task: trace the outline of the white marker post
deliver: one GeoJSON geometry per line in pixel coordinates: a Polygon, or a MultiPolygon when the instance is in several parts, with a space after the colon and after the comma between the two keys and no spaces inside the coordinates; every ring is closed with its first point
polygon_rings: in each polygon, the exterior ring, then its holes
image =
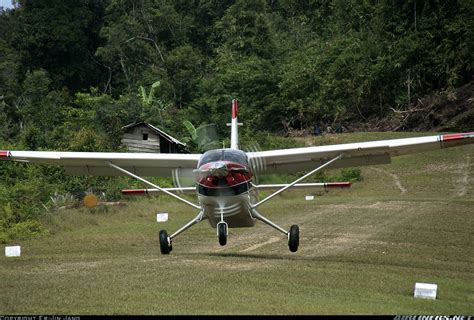
{"type": "Polygon", "coordinates": [[[309,201],[314,200],[314,196],[312,195],[307,195],[306,197],[305,195],[305,200],[309,201]]]}
{"type": "Polygon", "coordinates": [[[19,246],[9,246],[5,247],[5,256],[8,257],[19,257],[21,254],[21,247],[19,246]]]}
{"type": "Polygon", "coordinates": [[[414,298],[419,298],[435,300],[436,299],[437,291],[437,286],[436,284],[422,283],[416,283],[415,285],[414,294],[414,298]]]}
{"type": "Polygon", "coordinates": [[[164,222],[168,221],[168,213],[158,213],[156,218],[157,222],[164,222]]]}

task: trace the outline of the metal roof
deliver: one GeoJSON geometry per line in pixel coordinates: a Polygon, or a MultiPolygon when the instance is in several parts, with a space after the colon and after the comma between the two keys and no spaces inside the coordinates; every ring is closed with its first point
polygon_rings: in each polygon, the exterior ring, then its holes
{"type": "Polygon", "coordinates": [[[175,138],[156,127],[146,122],[142,121],[137,121],[139,122],[132,123],[121,128],[124,130],[135,127],[141,125],[143,125],[147,127],[156,133],[162,136],[166,139],[171,142],[179,145],[186,146],[186,144],[181,142],[175,138]]]}

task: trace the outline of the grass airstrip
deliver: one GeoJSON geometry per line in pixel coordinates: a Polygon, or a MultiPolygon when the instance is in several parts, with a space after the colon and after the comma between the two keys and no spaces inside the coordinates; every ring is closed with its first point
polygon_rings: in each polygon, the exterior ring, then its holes
{"type": "MultiPolygon", "coordinates": [[[[162,228],[172,232],[194,217],[196,212],[175,200],[162,196],[130,201],[123,207],[113,207],[106,210],[70,209],[52,213],[52,234],[43,237],[9,244],[22,246],[22,257],[0,257],[0,314],[308,314],[474,314],[474,145],[449,149],[393,158],[392,164],[362,168],[363,181],[354,183],[351,189],[317,193],[314,201],[306,201],[304,197],[312,191],[290,191],[265,204],[260,212],[286,228],[295,223],[300,226],[300,247],[297,253],[289,252],[285,237],[262,223],[253,228],[229,229],[228,244],[224,247],[219,246],[216,233],[205,221],[188,230],[174,240],[172,253],[167,257],[159,253],[158,231],[162,228]],[[437,300],[414,299],[413,294],[415,282],[438,284],[437,300]],[[163,223],[156,223],[157,212],[169,212],[170,219],[163,223]]],[[[405,137],[414,134],[390,133],[361,133],[306,138],[307,144],[336,143],[405,137]]]]}

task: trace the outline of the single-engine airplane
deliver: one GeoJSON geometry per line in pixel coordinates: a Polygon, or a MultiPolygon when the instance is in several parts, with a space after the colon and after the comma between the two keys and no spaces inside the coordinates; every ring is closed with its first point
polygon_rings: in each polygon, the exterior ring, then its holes
{"type": "Polygon", "coordinates": [[[349,182],[329,183],[299,183],[324,168],[339,168],[391,163],[391,157],[432,150],[474,143],[474,132],[365,142],[264,151],[246,152],[239,149],[238,134],[238,103],[235,98],[232,102],[231,133],[231,143],[229,148],[211,150],[201,154],[169,154],[90,152],[20,151],[0,151],[0,160],[9,160],[63,166],[67,174],[104,176],[125,175],[135,178],[152,187],[152,189],[140,189],[122,190],[126,194],[161,192],[167,194],[196,209],[198,213],[196,217],[170,235],[164,230],[159,231],[160,252],[168,255],[172,250],[172,240],[184,231],[203,220],[208,220],[211,226],[217,229],[218,242],[222,245],[227,244],[228,228],[253,227],[258,219],[287,236],[290,252],[296,252],[299,245],[299,226],[293,225],[287,230],[262,215],[258,210],[261,205],[290,188],[304,187],[329,188],[350,186],[349,182]],[[143,178],[143,176],[168,176],[175,170],[194,169],[196,187],[162,188],[143,178]],[[291,183],[282,185],[254,185],[253,180],[255,172],[262,169],[267,173],[310,171],[291,183]],[[192,191],[197,193],[198,204],[191,202],[175,193],[175,191],[192,191]],[[278,189],[259,201],[257,190],[267,188],[278,189]]]}

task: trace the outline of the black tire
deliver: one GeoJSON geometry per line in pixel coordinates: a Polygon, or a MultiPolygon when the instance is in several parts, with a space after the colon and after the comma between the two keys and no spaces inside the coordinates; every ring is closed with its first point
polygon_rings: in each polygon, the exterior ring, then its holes
{"type": "Polygon", "coordinates": [[[225,246],[227,242],[227,225],[223,223],[219,223],[217,226],[218,230],[218,235],[219,243],[221,246],[225,246]]]}
{"type": "Polygon", "coordinates": [[[172,249],[171,245],[168,242],[168,236],[166,231],[164,230],[160,230],[159,235],[160,246],[160,250],[162,254],[169,254],[172,249]]]}
{"type": "Polygon", "coordinates": [[[295,252],[298,250],[299,242],[299,229],[298,225],[292,225],[289,232],[289,239],[288,241],[289,249],[291,252],[295,252]]]}

